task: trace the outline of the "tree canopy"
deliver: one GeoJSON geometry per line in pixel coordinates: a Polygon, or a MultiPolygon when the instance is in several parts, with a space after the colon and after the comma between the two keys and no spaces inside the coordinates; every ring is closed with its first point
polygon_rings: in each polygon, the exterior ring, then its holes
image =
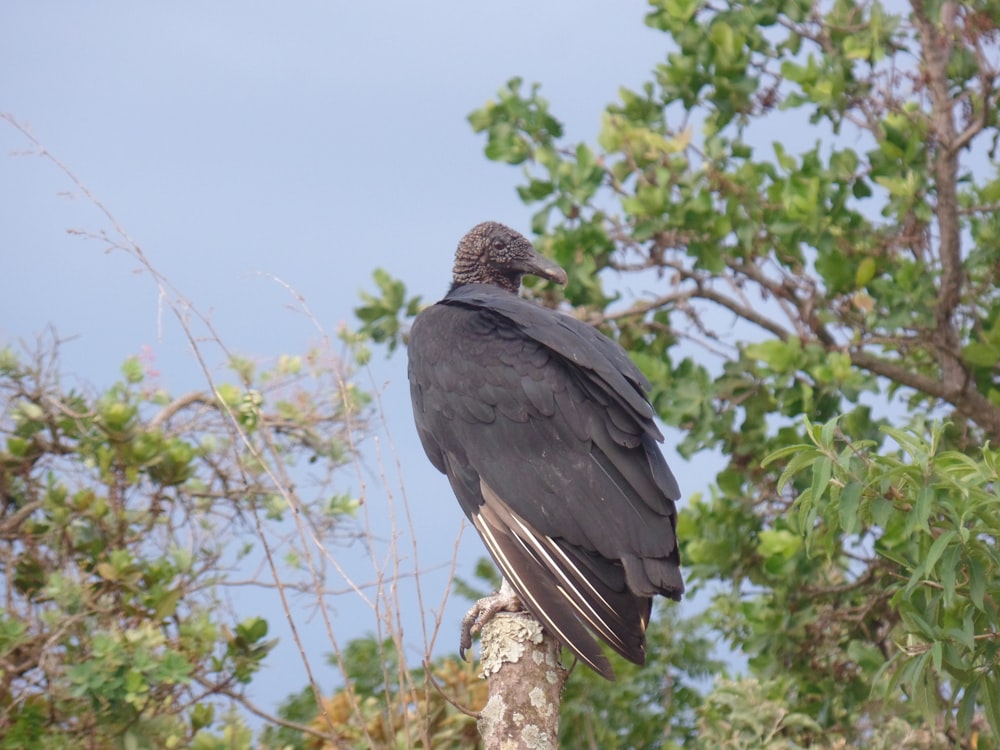
{"type": "MultiPolygon", "coordinates": [[[[539,87],[514,78],[468,120],[486,139],[487,158],[522,168],[521,199],[532,208],[536,246],[570,272],[564,298],[549,290],[537,296],[599,326],[622,343],[653,383],[653,403],[664,422],[677,428],[681,454],[720,453],[725,464],[706,492],[691,493],[678,526],[687,578],[712,596],[701,624],[747,657],[747,670],[679,703],[642,711],[652,732],[639,746],[734,747],[996,747],[1000,732],[998,451],[1000,436],[1000,122],[1000,5],[996,2],[853,2],[653,0],[645,23],[664,33],[664,59],[638,88],[623,88],[603,114],[596,143],[570,143],[539,87]]],[[[420,305],[384,272],[358,312],[365,331],[377,341],[406,340],[399,318],[420,305]]],[[[603,747],[574,722],[562,731],[572,746],[603,747]]],[[[644,695],[670,695],[665,670],[644,695]]],[[[658,656],[682,669],[676,640],[658,656]]],[[[678,468],[683,490],[698,484],[678,468]]]]}
{"type": "Polygon", "coordinates": [[[0,576],[5,603],[0,615],[0,748],[177,747],[214,748],[248,746],[252,736],[246,718],[261,711],[244,694],[275,642],[268,638],[270,610],[239,618],[231,604],[228,587],[247,584],[317,591],[322,587],[321,566],[302,562],[316,555],[289,532],[288,511],[322,538],[333,541],[352,506],[351,497],[329,492],[332,476],[351,456],[349,428],[359,420],[362,395],[336,385],[334,364],[317,350],[304,357],[283,357],[270,369],[234,357],[231,383],[219,382],[215,390],[173,396],[160,386],[152,361],[133,357],[123,365],[119,383],[95,392],[65,386],[55,338],[48,336],[32,351],[0,350],[0,576]],[[294,489],[291,466],[310,460],[314,484],[294,489]],[[271,576],[255,573],[263,556],[285,558],[271,567],[271,576]]]}

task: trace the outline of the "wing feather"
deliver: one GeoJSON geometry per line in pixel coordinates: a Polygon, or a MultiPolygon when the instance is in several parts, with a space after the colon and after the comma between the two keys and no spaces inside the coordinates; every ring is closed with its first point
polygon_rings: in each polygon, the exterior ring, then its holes
{"type": "Polygon", "coordinates": [[[531,612],[584,662],[609,678],[612,673],[591,632],[631,661],[643,663],[644,632],[655,593],[679,599],[683,590],[675,532],[678,485],[656,444],[662,438],[645,395],[649,383],[620,347],[591,327],[493,287],[470,285],[453,289],[443,301],[420,313],[411,330],[409,374],[418,434],[433,464],[448,476],[457,498],[503,573],[531,612]]]}
{"type": "Polygon", "coordinates": [[[617,590],[595,575],[591,567],[583,565],[579,557],[569,552],[555,539],[540,534],[520,517],[485,483],[480,484],[485,503],[472,520],[504,575],[543,625],[594,669],[604,675],[607,663],[587,628],[581,628],[580,623],[585,623],[617,652],[631,661],[641,664],[645,659],[644,638],[650,603],[648,598],[636,605],[636,599],[627,589],[620,575],[617,590]]]}

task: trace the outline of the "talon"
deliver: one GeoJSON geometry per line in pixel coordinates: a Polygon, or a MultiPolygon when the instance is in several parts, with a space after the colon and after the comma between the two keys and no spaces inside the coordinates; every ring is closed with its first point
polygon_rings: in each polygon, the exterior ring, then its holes
{"type": "Polygon", "coordinates": [[[461,624],[460,646],[459,651],[460,658],[464,661],[469,661],[466,657],[466,651],[471,648],[473,639],[472,629],[475,625],[475,621],[478,615],[478,602],[476,602],[470,610],[463,616],[461,624]]]}
{"type": "Polygon", "coordinates": [[[467,661],[465,652],[472,647],[473,635],[478,634],[489,620],[501,611],[514,612],[519,612],[524,610],[522,603],[513,589],[504,578],[498,591],[475,602],[462,619],[459,654],[463,661],[467,661]]]}

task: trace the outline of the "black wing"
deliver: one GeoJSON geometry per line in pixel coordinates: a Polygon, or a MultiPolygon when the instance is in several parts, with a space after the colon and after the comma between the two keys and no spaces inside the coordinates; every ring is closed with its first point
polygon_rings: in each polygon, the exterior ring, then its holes
{"type": "Polygon", "coordinates": [[[611,668],[588,631],[588,626],[627,659],[644,662],[644,634],[653,594],[679,598],[683,590],[675,535],[677,484],[655,442],[661,438],[642,390],[649,384],[620,347],[589,326],[487,285],[461,286],[419,316],[411,330],[409,371],[417,430],[430,460],[448,477],[460,503],[508,581],[542,624],[595,670],[611,678],[611,668]]]}

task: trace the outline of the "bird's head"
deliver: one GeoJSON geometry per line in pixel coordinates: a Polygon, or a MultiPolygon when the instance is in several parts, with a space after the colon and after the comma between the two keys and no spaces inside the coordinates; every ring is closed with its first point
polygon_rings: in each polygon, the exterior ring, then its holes
{"type": "Polygon", "coordinates": [[[476,226],[463,237],[456,252],[453,281],[455,286],[466,284],[480,283],[498,286],[514,293],[518,292],[523,274],[531,274],[564,285],[567,281],[566,271],[537,252],[529,241],[517,232],[502,224],[495,222],[485,222],[476,226]]]}

